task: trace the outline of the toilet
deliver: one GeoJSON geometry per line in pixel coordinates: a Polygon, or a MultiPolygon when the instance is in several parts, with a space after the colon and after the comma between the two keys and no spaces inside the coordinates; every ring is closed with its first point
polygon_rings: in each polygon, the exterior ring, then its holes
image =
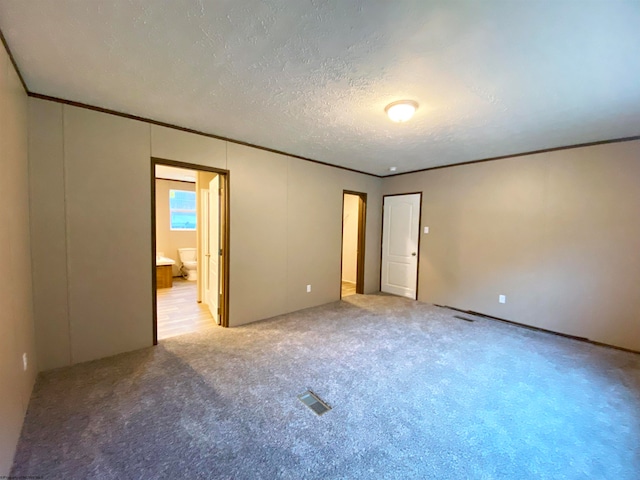
{"type": "Polygon", "coordinates": [[[197,263],[196,248],[179,248],[178,251],[181,263],[182,263],[181,270],[183,277],[190,281],[197,281],[197,263]]]}

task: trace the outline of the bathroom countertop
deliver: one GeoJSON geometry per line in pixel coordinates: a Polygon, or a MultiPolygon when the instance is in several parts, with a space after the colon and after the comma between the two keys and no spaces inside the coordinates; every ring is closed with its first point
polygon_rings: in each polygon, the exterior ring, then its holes
{"type": "Polygon", "coordinates": [[[173,259],[166,257],[157,256],[156,259],[156,266],[164,266],[173,265],[176,263],[173,259]]]}

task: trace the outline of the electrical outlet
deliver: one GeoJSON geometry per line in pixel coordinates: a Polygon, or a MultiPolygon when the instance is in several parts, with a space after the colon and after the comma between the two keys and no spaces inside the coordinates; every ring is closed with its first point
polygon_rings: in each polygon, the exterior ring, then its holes
{"type": "Polygon", "coordinates": [[[28,367],[28,359],[26,351],[22,356],[23,366],[23,370],[26,371],[28,367]]]}
{"type": "Polygon", "coordinates": [[[307,285],[306,288],[306,292],[309,293],[311,292],[311,285],[307,285]]]}
{"type": "Polygon", "coordinates": [[[499,295],[499,303],[504,304],[506,303],[506,296],[504,295],[499,295]]]}
{"type": "Polygon", "coordinates": [[[424,234],[428,234],[429,232],[429,228],[430,227],[426,226],[424,228],[424,234]]]}

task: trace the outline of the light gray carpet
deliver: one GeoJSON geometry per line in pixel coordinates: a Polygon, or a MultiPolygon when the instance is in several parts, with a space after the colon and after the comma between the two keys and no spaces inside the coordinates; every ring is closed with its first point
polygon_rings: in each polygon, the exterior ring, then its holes
{"type": "Polygon", "coordinates": [[[483,319],[470,323],[453,318],[456,312],[387,295],[359,296],[235,329],[214,328],[206,332],[169,339],[157,347],[53,371],[38,377],[11,475],[40,475],[47,479],[265,478],[372,479],[388,478],[485,479],[576,478],[636,479],[640,477],[640,356],[483,319]],[[334,408],[318,418],[295,397],[309,386],[334,408]]]}

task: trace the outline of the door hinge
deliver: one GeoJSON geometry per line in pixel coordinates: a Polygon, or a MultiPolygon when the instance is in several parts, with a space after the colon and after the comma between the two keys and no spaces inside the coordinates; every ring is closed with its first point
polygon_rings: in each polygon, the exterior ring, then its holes
{"type": "Polygon", "coordinates": [[[219,251],[219,256],[222,256],[223,255],[223,251],[221,248],[219,251]]]}
{"type": "Polygon", "coordinates": [[[220,315],[220,307],[218,307],[217,310],[217,314],[220,315]]]}

